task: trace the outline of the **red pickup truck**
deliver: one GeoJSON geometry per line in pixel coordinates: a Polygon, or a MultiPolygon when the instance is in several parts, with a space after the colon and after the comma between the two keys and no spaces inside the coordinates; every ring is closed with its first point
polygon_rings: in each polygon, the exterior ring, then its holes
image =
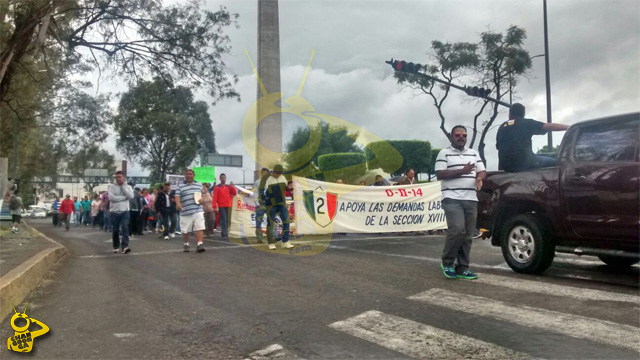
{"type": "Polygon", "coordinates": [[[640,113],[632,113],[576,123],[569,128],[558,151],[557,166],[515,173],[497,172],[489,173],[479,196],[478,226],[490,230],[484,235],[491,238],[492,245],[501,247],[506,262],[514,271],[524,273],[541,273],[551,265],[556,252],[573,253],[579,255],[595,255],[608,265],[620,267],[633,265],[640,260],[640,154],[640,113]]]}

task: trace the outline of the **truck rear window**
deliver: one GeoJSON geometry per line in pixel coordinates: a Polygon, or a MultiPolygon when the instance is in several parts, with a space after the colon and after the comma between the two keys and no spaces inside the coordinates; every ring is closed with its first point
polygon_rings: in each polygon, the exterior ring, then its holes
{"type": "Polygon", "coordinates": [[[574,158],[577,162],[592,162],[635,161],[639,139],[638,128],[638,121],[626,121],[624,122],[606,123],[595,126],[586,127],[580,131],[575,147],[574,158]]]}

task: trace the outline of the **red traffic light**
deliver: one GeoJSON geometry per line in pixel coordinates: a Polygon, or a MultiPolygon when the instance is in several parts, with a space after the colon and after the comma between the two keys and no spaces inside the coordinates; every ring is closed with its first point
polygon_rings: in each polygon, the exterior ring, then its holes
{"type": "Polygon", "coordinates": [[[396,71],[398,71],[416,73],[419,71],[422,66],[422,64],[403,61],[395,60],[391,59],[390,61],[386,61],[386,63],[391,65],[394,69],[396,71]]]}

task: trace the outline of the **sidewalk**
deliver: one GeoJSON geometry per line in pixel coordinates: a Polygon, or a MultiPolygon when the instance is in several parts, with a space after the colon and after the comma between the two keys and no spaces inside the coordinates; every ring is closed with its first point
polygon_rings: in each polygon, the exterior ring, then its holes
{"type": "Polygon", "coordinates": [[[19,233],[13,234],[10,230],[12,224],[8,221],[1,221],[0,226],[0,322],[7,315],[12,312],[12,304],[18,305],[33,291],[48,272],[68,251],[62,245],[46,237],[23,222],[19,233]]]}

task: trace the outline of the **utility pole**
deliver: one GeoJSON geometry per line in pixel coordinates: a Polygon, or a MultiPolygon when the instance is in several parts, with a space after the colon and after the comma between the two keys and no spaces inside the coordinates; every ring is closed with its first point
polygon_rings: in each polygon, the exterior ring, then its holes
{"type": "MultiPolygon", "coordinates": [[[[547,116],[547,123],[552,123],[551,99],[550,78],[549,53],[548,42],[547,9],[547,1],[543,0],[544,22],[544,37],[545,67],[546,89],[547,116]]],[[[548,151],[551,152],[553,147],[552,131],[548,131],[548,151]]]]}

